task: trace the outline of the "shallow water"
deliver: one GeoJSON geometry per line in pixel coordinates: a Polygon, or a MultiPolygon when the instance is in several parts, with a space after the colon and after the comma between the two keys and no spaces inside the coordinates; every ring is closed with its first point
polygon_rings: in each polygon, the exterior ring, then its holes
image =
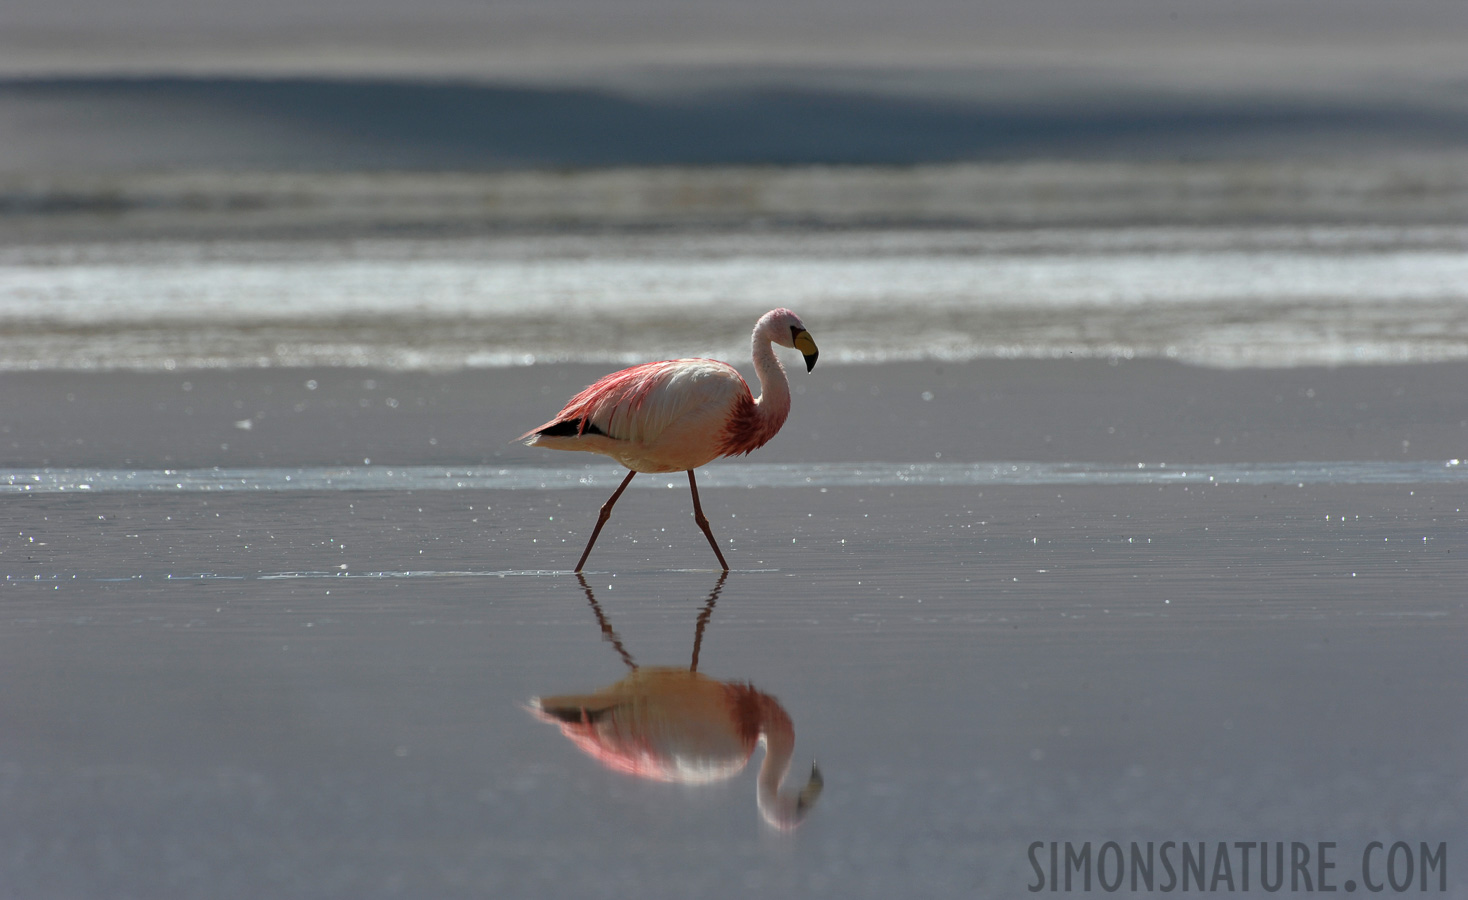
{"type": "Polygon", "coordinates": [[[1343,890],[1371,841],[1451,846],[1446,896],[1467,896],[1454,861],[1468,824],[1468,700],[1464,697],[1468,394],[1463,355],[1460,230],[1347,229],[855,234],[695,241],[656,235],[345,245],[153,245],[4,250],[5,365],[0,419],[0,896],[68,897],[1021,896],[1034,881],[1033,842],[1336,842],[1334,884],[1343,890]],[[512,443],[608,366],[586,360],[723,346],[737,362],[753,315],[712,289],[670,317],[672,289],[716,285],[731,266],[780,281],[806,255],[816,288],[897,273],[915,285],[900,303],[861,305],[838,290],[760,298],[764,307],[795,298],[822,346],[822,366],[793,378],[794,409],[780,436],[756,455],[700,471],[704,506],[734,571],[722,578],[692,521],[682,477],[638,477],[594,549],[584,583],[568,572],[620,470],[512,443]],[[602,691],[640,670],[694,665],[730,692],[749,684],[788,716],[793,749],[789,798],[818,764],[823,787],[795,829],[756,798],[765,749],[731,772],[716,714],[683,694],[643,694],[632,708],[697,708],[650,717],[639,765],[592,746],[575,719],[536,720],[532,698],[602,691]],[[555,299],[610,271],[598,254],[643,259],[607,291],[656,288],[648,314],[566,320],[555,299]],[[994,291],[959,309],[942,292],[979,285],[985,273],[1034,273],[1061,305],[1029,313],[994,291]],[[389,270],[423,307],[386,323],[349,314],[389,270]],[[677,771],[729,775],[702,784],[656,782],[604,766],[656,771],[665,747],[683,747],[677,771]],[[270,319],[250,300],[300,280],[318,302],[270,319]],[[1099,282],[1057,294],[1055,259],[1083,256],[1099,282]],[[1157,359],[1195,339],[1229,370],[1157,359]],[[510,273],[525,303],[477,292],[484,272],[510,273]],[[479,366],[525,350],[578,365],[479,366]],[[1307,362],[1397,355],[1413,365],[1322,367],[1307,362]],[[530,246],[547,257],[545,282],[511,259],[530,246]],[[877,337],[904,362],[858,365],[877,337]]]}
{"type": "MultiPolygon", "coordinates": [[[[998,462],[982,463],[815,463],[804,465],[725,464],[707,470],[702,483],[715,487],[870,487],[936,485],[969,486],[1004,485],[1120,485],[1189,483],[1198,485],[1437,484],[1468,485],[1468,471],[1457,458],[1441,461],[1389,462],[1309,462],[1274,464],[1205,463],[1192,465],[1132,464],[998,462]]],[[[449,469],[431,466],[305,468],[117,470],[42,469],[38,470],[0,470],[0,492],[25,493],[112,491],[216,492],[302,490],[497,490],[605,488],[619,484],[627,470],[608,465],[571,468],[526,467],[449,469]]],[[[632,483],[641,488],[680,487],[683,476],[654,475],[632,483]]]]}
{"type": "Polygon", "coordinates": [[[567,572],[600,498],[586,491],[534,490],[50,493],[12,498],[0,606],[0,874],[16,896],[469,896],[624,895],[1015,896],[1036,879],[1026,853],[1032,841],[1336,841],[1339,887],[1370,840],[1461,841],[1465,805],[1464,494],[1459,484],[1200,486],[1187,484],[708,488],[703,498],[736,571],[720,579],[679,493],[625,497],[593,555],[584,585],[567,572]],[[777,697],[795,731],[792,782],[819,764],[825,790],[793,833],[771,828],[755,809],[755,759],[726,782],[677,786],[606,770],[525,709],[532,697],[603,689],[637,666],[688,666],[697,651],[699,672],[777,697]]]}

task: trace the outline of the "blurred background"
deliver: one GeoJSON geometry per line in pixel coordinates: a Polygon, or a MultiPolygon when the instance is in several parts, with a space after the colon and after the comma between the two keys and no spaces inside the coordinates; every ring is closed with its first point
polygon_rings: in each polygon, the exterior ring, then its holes
{"type": "Polygon", "coordinates": [[[1468,6],[1457,0],[1162,0],[698,2],[667,0],[431,0],[410,6],[378,0],[206,3],[171,0],[10,0],[0,11],[0,359],[5,368],[364,365],[394,368],[499,366],[527,361],[630,361],[668,353],[740,354],[747,323],[776,303],[842,323],[828,359],[1159,354],[1231,366],[1468,358],[1468,319],[1460,314],[1468,201],[1468,6]],[[608,234],[669,237],[615,244],[608,234]],[[345,246],[344,238],[401,242],[345,246]]]}
{"type": "Polygon", "coordinates": [[[686,164],[909,164],[1014,159],[1200,159],[1458,154],[1468,138],[1468,6],[1451,0],[1063,0],[994,2],[841,0],[723,4],[677,0],[427,0],[410,6],[385,0],[269,0],[236,4],[151,0],[9,0],[0,14],[0,172],[38,174],[206,169],[218,171],[451,170],[686,164]]]}

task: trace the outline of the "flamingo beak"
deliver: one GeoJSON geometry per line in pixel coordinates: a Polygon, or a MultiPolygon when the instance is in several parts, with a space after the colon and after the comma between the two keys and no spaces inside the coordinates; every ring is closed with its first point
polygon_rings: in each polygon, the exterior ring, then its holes
{"type": "Polygon", "coordinates": [[[817,361],[819,351],[811,335],[806,330],[796,330],[792,336],[794,345],[804,356],[808,372],[812,371],[817,361]]]}
{"type": "Polygon", "coordinates": [[[796,807],[797,813],[804,814],[813,806],[823,790],[824,780],[818,766],[813,763],[810,778],[807,784],[798,795],[796,807]]]}

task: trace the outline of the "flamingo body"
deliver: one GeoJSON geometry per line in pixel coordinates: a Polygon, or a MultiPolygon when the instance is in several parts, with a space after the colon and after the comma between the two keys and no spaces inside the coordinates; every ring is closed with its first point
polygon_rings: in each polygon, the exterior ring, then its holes
{"type": "Polygon", "coordinates": [[[664,473],[698,468],[718,457],[750,452],[768,441],[778,431],[788,413],[788,404],[775,416],[761,416],[745,380],[729,364],[709,359],[680,359],[643,364],[607,376],[573,397],[555,418],[524,436],[528,445],[554,449],[602,453],[635,472],[664,473]]]}
{"type": "Polygon", "coordinates": [[[529,709],[543,721],[555,724],[577,747],[609,769],[654,781],[700,785],[725,780],[744,770],[758,745],[766,746],[757,781],[757,804],[766,821],[779,828],[792,829],[801,822],[823,790],[823,777],[814,766],[805,786],[783,794],[780,789],[789,771],[796,742],[792,719],[775,698],[743,683],[717,681],[694,671],[669,667],[638,668],[616,684],[590,694],[532,698],[529,709]]]}
{"type": "Polygon", "coordinates": [[[519,438],[527,445],[559,450],[593,452],[611,457],[631,471],[605,506],[576,569],[579,573],[616,500],[636,473],[688,472],[696,519],[724,569],[729,569],[701,511],[693,470],[719,457],[746,454],[768,442],[783,427],[792,403],[784,368],[772,350],[772,343],[801,350],[810,372],[819,354],[816,345],[797,315],[783,308],[770,311],[757,322],[752,335],[752,357],[762,394],[756,399],[739,373],[727,363],[706,359],[678,359],[642,364],[605,376],[573,397],[554,418],[519,438]]]}
{"type": "Polygon", "coordinates": [[[745,685],[722,683],[696,672],[674,667],[640,667],[618,683],[593,694],[533,698],[532,708],[544,721],[553,721],[583,751],[611,769],[656,781],[699,783],[728,779],[743,769],[754,752],[763,730],[761,716],[779,710],[772,726],[789,728],[788,717],[777,705],[770,710],[761,709],[764,696],[745,685]]]}

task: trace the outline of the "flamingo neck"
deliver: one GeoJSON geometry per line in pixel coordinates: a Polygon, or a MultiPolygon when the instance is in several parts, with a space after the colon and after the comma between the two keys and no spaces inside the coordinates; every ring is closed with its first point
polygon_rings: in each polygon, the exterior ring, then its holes
{"type": "Polygon", "coordinates": [[[780,789],[790,769],[795,743],[795,732],[791,718],[774,698],[745,684],[726,684],[725,688],[733,722],[748,756],[761,743],[764,747],[764,755],[757,778],[757,806],[766,823],[783,830],[794,829],[807,815],[822,791],[823,781],[817,769],[813,766],[810,778],[804,785],[783,794],[780,789]]]}
{"type": "Polygon", "coordinates": [[[730,456],[748,453],[768,442],[782,427],[790,411],[791,397],[784,369],[772,347],[772,339],[762,319],[752,336],[752,357],[761,392],[759,398],[751,398],[747,392],[739,398],[731,412],[721,448],[721,455],[730,456]]]}
{"type": "Polygon", "coordinates": [[[821,792],[821,779],[814,767],[808,784],[782,794],[780,789],[791,766],[795,742],[794,727],[788,715],[772,698],[761,694],[761,740],[765,746],[765,754],[757,779],[757,806],[762,816],[770,825],[787,831],[799,825],[821,792]]]}
{"type": "Polygon", "coordinates": [[[773,810],[780,804],[779,789],[790,767],[795,743],[793,724],[785,711],[761,694],[760,723],[760,737],[765,745],[765,755],[760,768],[757,781],[759,807],[763,811],[773,810]]]}
{"type": "Polygon", "coordinates": [[[782,426],[791,409],[791,396],[785,369],[773,350],[771,338],[762,327],[757,327],[752,337],[752,356],[756,374],[762,393],[754,401],[758,417],[771,436],[782,426]]]}

